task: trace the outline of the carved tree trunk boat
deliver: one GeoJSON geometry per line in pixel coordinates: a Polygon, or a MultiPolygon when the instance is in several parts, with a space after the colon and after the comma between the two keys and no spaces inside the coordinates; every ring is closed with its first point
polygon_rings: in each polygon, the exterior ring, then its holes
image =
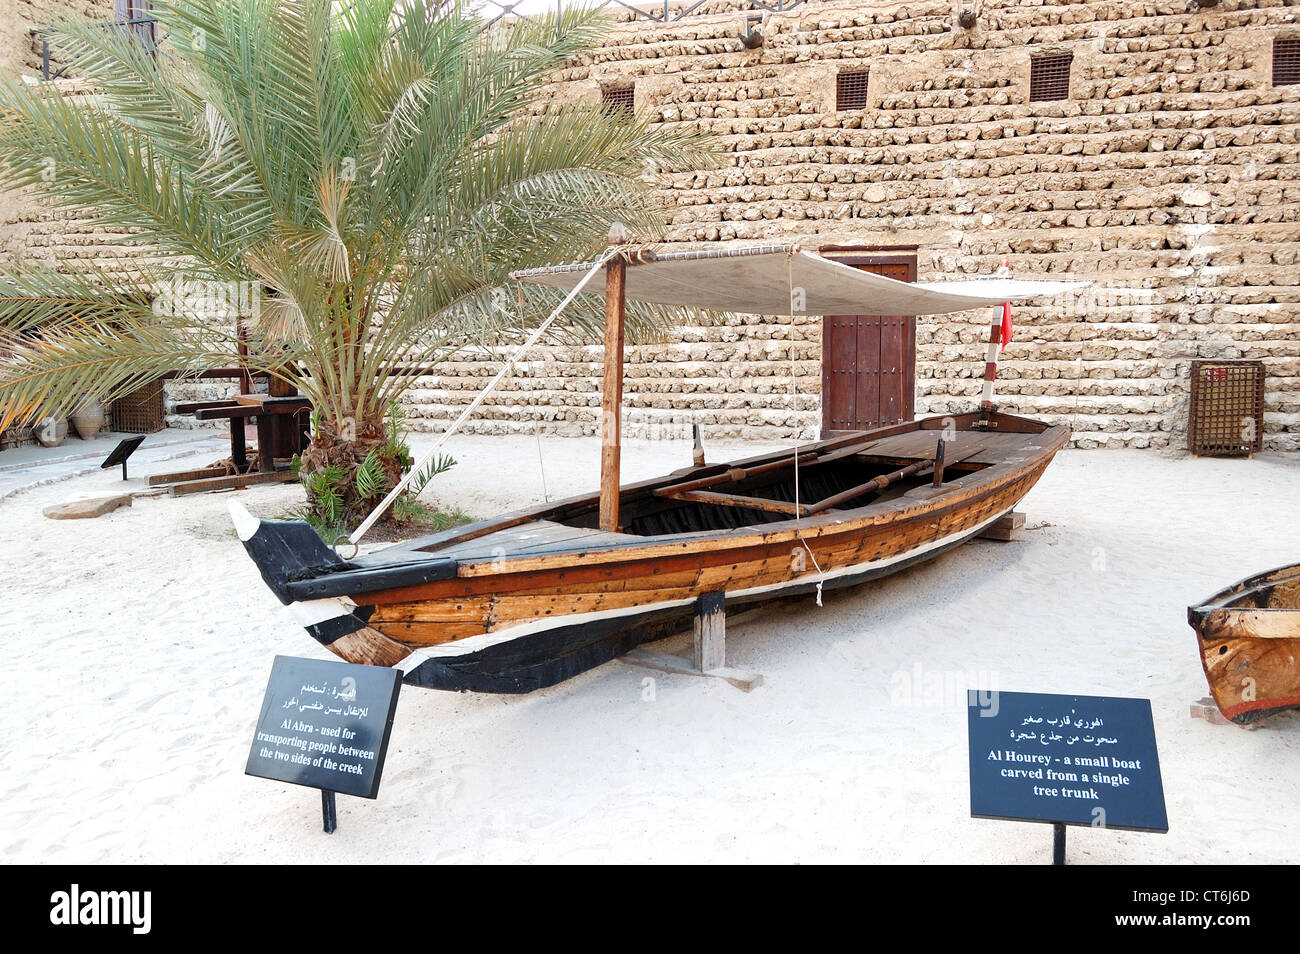
{"type": "Polygon", "coordinates": [[[977,534],[1015,507],[1070,436],[1067,428],[996,413],[984,429],[977,414],[919,421],[803,446],[798,451],[801,511],[795,520],[794,455],[790,451],[688,470],[621,488],[622,531],[599,530],[599,494],[591,494],[419,538],[344,562],[306,524],[241,521],[241,535],[271,589],[297,612],[311,634],[348,662],[402,667],[408,683],[434,688],[519,693],[554,684],[627,652],[643,641],[665,637],[689,623],[700,595],[723,592],[729,607],[857,584],[938,556],[977,534]],[[945,424],[949,428],[942,479],[935,487],[932,463],[945,424]]]}
{"type": "Polygon", "coordinates": [[[1237,724],[1250,724],[1285,709],[1300,708],[1300,564],[1278,568],[1239,582],[1188,610],[1188,621],[1197,634],[1203,666],[1213,698],[1223,715],[1237,724]]]}
{"type": "MultiPolygon", "coordinates": [[[[273,593],[296,611],[309,633],[348,662],[401,667],[408,683],[435,688],[520,693],[556,683],[677,630],[694,615],[697,600],[738,605],[859,583],[937,556],[977,534],[1014,508],[1069,438],[1069,429],[997,412],[991,400],[1005,301],[1059,294],[1087,283],[984,281],[909,284],[870,274],[790,245],[667,253],[613,247],[598,261],[517,273],[517,280],[568,290],[567,298],[499,372],[492,385],[596,274],[604,273],[605,329],[601,483],[599,492],[483,521],[344,561],[304,523],[260,521],[233,503],[237,531],[273,593]],[[695,466],[655,480],[619,486],[624,304],[627,299],[751,314],[939,314],[995,304],[980,411],[897,424],[733,463],[695,466]]],[[[402,489],[403,482],[351,536],[354,542],[402,489]]],[[[425,456],[426,462],[483,398],[482,393],[425,456]]]]}

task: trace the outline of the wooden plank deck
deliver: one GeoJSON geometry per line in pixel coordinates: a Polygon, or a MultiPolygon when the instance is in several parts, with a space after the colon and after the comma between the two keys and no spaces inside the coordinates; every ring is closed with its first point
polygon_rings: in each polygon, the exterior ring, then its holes
{"type": "Polygon", "coordinates": [[[644,538],[587,528],[572,527],[550,521],[535,521],[516,527],[500,530],[468,541],[432,551],[439,556],[471,561],[524,555],[537,556],[553,553],[580,550],[586,545],[592,546],[625,545],[644,538]]]}
{"type": "MultiPolygon", "coordinates": [[[[964,458],[971,463],[996,464],[1038,446],[1039,435],[1024,433],[1003,433],[979,431],[958,431],[946,447],[945,454],[950,461],[964,458]]],[[[861,452],[872,456],[913,459],[932,459],[942,431],[922,430],[883,438],[861,452]]]]}

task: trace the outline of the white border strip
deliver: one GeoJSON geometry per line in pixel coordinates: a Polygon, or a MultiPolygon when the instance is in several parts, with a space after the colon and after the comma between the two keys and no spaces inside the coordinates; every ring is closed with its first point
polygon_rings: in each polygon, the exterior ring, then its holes
{"type": "Polygon", "coordinates": [[[319,624],[333,619],[346,617],[352,615],[355,604],[343,597],[330,597],[321,599],[292,602],[288,607],[296,619],[304,628],[319,624]]]}

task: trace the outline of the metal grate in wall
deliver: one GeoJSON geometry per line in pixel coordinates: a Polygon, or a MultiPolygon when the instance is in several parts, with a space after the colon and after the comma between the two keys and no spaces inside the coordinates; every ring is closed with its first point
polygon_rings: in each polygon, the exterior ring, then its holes
{"type": "Polygon", "coordinates": [[[1030,102],[1063,100],[1069,98],[1070,74],[1072,59],[1071,53],[1035,56],[1031,60],[1030,95],[1030,102]]]}
{"type": "Polygon", "coordinates": [[[1273,40],[1272,85],[1275,87],[1287,85],[1300,85],[1300,37],[1278,37],[1273,40]]]}
{"type": "Polygon", "coordinates": [[[631,116],[634,110],[634,86],[616,88],[603,88],[602,93],[602,100],[605,110],[612,115],[624,114],[631,116]]]}
{"type": "Polygon", "coordinates": [[[867,102],[868,76],[868,70],[843,71],[837,75],[836,94],[836,110],[852,110],[865,109],[867,102]]]}
{"type": "Polygon", "coordinates": [[[1189,450],[1195,455],[1226,456],[1247,456],[1263,448],[1263,416],[1265,377],[1263,362],[1251,360],[1200,360],[1192,362],[1189,422],[1189,450]]]}

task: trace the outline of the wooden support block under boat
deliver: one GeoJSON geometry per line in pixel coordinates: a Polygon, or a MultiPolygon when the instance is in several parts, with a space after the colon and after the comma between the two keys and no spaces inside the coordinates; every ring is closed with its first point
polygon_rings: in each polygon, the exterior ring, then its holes
{"type": "Polygon", "coordinates": [[[1240,729],[1249,730],[1256,730],[1265,726],[1266,722],[1237,723],[1225,717],[1211,697],[1205,697],[1190,705],[1190,717],[1200,719],[1212,725],[1232,725],[1240,729]]]}
{"type": "MultiPolygon", "coordinates": [[[[719,591],[702,595],[695,602],[693,620],[693,658],[689,661],[678,655],[637,648],[619,657],[620,661],[633,665],[671,674],[718,678],[748,693],[765,681],[761,674],[727,666],[725,649],[726,605],[725,593],[719,591]]],[[[738,615],[741,620],[757,610],[740,611],[738,615]]]]}
{"type": "Polygon", "coordinates": [[[694,622],[694,661],[696,669],[702,672],[708,672],[724,667],[726,658],[725,647],[725,592],[704,593],[696,600],[694,622]]]}
{"type": "Polygon", "coordinates": [[[729,667],[722,667],[706,672],[702,672],[692,667],[691,663],[679,656],[638,648],[618,657],[620,661],[636,666],[671,674],[709,677],[723,680],[745,692],[749,692],[763,684],[764,678],[761,674],[729,667]]]}
{"type": "Polygon", "coordinates": [[[1025,516],[1023,512],[1013,511],[1002,517],[983,531],[979,536],[982,539],[1006,542],[1020,539],[1025,522],[1025,516]]]}

